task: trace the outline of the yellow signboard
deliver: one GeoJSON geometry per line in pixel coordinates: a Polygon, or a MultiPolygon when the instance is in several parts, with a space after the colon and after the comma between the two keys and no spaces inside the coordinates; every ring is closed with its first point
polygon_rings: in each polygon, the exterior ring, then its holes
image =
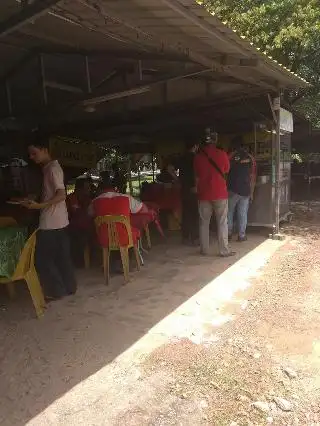
{"type": "Polygon", "coordinates": [[[53,157],[59,161],[61,165],[65,166],[90,169],[95,167],[97,163],[97,156],[96,147],[92,144],[85,143],[77,140],[71,139],[66,140],[58,137],[54,137],[50,139],[50,152],[53,157]]]}

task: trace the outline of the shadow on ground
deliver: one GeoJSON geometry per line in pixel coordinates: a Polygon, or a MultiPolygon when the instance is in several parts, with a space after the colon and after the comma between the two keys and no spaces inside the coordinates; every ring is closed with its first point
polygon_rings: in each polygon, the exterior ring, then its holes
{"type": "Polygon", "coordinates": [[[51,304],[42,320],[36,320],[27,293],[21,288],[18,299],[14,301],[8,301],[4,292],[0,296],[1,339],[0,354],[1,363],[0,402],[0,423],[4,426],[24,425],[75,386],[108,364],[132,345],[160,321],[242,257],[266,240],[264,234],[251,234],[249,241],[240,245],[235,243],[233,247],[238,253],[232,260],[213,257],[201,258],[195,249],[182,247],[174,237],[156,245],[145,259],[146,266],[138,273],[133,273],[130,283],[126,286],[122,286],[123,280],[121,276],[113,278],[110,288],[103,285],[102,271],[95,269],[78,272],[79,282],[79,290],[76,296],[51,304]]]}

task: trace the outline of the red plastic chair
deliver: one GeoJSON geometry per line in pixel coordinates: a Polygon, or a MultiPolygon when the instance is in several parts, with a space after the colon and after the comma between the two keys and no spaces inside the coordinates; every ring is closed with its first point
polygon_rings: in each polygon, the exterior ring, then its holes
{"type": "Polygon", "coordinates": [[[130,209],[128,196],[117,196],[112,198],[102,197],[98,198],[93,201],[93,206],[96,218],[95,221],[98,239],[99,243],[103,250],[103,258],[104,274],[107,285],[110,279],[109,268],[110,251],[120,251],[125,280],[127,283],[129,280],[129,256],[128,252],[130,248],[134,249],[138,270],[140,269],[140,258],[138,250],[138,242],[140,238],[140,231],[130,226],[130,209]]]}

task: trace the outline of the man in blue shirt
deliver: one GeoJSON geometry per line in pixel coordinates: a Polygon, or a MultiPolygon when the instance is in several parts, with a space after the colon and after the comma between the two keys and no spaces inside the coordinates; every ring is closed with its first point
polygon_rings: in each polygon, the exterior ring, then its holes
{"type": "Polygon", "coordinates": [[[246,232],[248,212],[250,200],[253,196],[255,181],[255,174],[256,164],[254,158],[248,151],[244,144],[241,135],[233,139],[232,144],[233,151],[230,157],[230,170],[228,178],[228,189],[229,193],[228,208],[228,221],[229,239],[232,239],[233,229],[233,221],[236,210],[237,212],[238,242],[242,242],[247,240],[246,232]]]}

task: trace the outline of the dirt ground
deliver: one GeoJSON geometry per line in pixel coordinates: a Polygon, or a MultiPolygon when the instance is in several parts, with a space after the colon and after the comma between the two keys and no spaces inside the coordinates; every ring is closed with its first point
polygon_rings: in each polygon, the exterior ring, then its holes
{"type": "Polygon", "coordinates": [[[157,245],[146,259],[146,265],[142,271],[134,274],[130,283],[123,288],[121,276],[114,278],[109,289],[102,285],[101,270],[86,271],[79,274],[80,287],[77,296],[52,305],[40,321],[35,320],[26,294],[21,290],[18,300],[10,302],[2,295],[0,299],[1,312],[0,379],[0,424],[5,426],[40,425],[180,426],[212,425],[217,426],[268,425],[320,425],[320,271],[319,260],[320,204],[313,204],[310,212],[304,204],[295,204],[294,221],[282,229],[288,238],[283,242],[268,241],[263,233],[250,234],[250,240],[242,245],[232,244],[238,255],[231,261],[214,257],[202,258],[191,248],[183,248],[175,241],[157,245]]]}

